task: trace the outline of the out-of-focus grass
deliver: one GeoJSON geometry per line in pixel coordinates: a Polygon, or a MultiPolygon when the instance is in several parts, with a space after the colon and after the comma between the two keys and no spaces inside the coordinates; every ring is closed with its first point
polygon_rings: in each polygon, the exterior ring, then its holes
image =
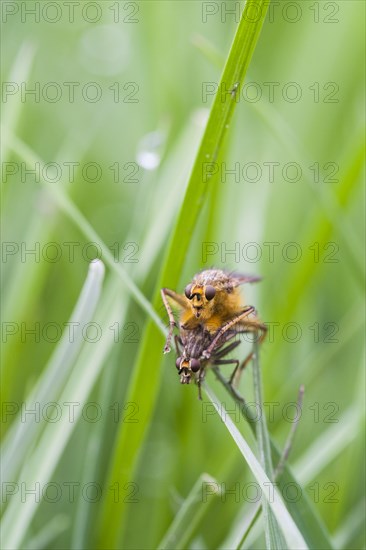
{"type": "MultiPolygon", "coordinates": [[[[120,276],[122,268],[151,303],[169,236],[179,211],[211,98],[202,101],[202,82],[218,82],[220,56],[225,59],[236,27],[234,15],[215,14],[202,21],[203,2],[138,2],[137,23],[122,22],[131,9],[120,3],[120,23],[113,23],[112,3],[100,3],[102,19],[89,24],[76,9],[74,23],[69,23],[65,12],[57,24],[15,14],[4,24],[2,76],[5,81],[27,82],[28,88],[56,81],[63,91],[59,102],[14,94],[3,103],[4,158],[17,173],[3,178],[3,242],[14,243],[13,253],[3,257],[3,346],[2,377],[4,438],[19,417],[17,413],[45,372],[78,297],[96,247],[85,248],[90,239],[104,242],[111,255],[100,254],[106,265],[106,282],[93,320],[101,325],[102,339],[83,343],[59,403],[62,420],[52,423],[40,409],[41,433],[23,460],[23,474],[1,481],[18,484],[18,493],[4,501],[5,513],[14,513],[24,532],[23,548],[93,548],[102,506],[116,435],[122,421],[132,428],[144,403],[127,403],[126,393],[140,345],[147,314],[137,305],[120,276]],[[63,178],[49,185],[66,196],[95,233],[89,234],[57,204],[32,175],[22,177],[22,157],[6,136],[14,136],[42,161],[59,163],[63,178]],[[28,493],[21,503],[21,491],[34,488],[39,466],[48,464],[42,481],[55,483],[38,502],[28,493]],[[139,166],[133,181],[127,177],[142,147],[143,158],[157,158],[159,164],[152,171],[139,166]],[[81,90],[89,82],[97,82],[103,93],[96,103],[84,99],[81,90]],[[99,181],[88,181],[83,170],[88,162],[97,162],[103,171],[99,181]],[[78,401],[79,419],[70,425],[65,400],[78,401]],[[128,81],[138,84],[137,103],[126,103],[128,81]],[[162,144],[141,145],[143,136],[157,130],[162,144]],[[69,101],[65,82],[78,82],[74,101],[69,101]],[[124,101],[114,102],[113,88],[118,81],[124,101]],[[55,251],[44,246],[56,242],[62,254],[53,262],[55,251]],[[76,162],[73,182],[68,179],[69,163],[76,162]],[[40,243],[39,257],[24,253],[40,243]],[[111,269],[111,257],[119,247],[119,261],[111,269]],[[119,182],[110,167],[119,162],[119,182]],[[76,243],[73,259],[66,243],[76,243]],[[76,483],[74,498],[70,497],[70,483],[76,483]],[[102,414],[96,423],[91,419],[96,410],[102,414]]],[[[362,95],[364,56],[361,35],[364,5],[354,2],[302,3],[300,21],[289,23],[282,4],[271,8],[250,68],[249,82],[255,82],[239,99],[225,155],[227,169],[240,169],[239,177],[220,171],[214,198],[202,211],[177,286],[179,291],[199,268],[215,265],[263,275],[263,283],[247,290],[247,300],[255,304],[262,318],[273,325],[272,334],[261,351],[265,403],[273,402],[273,416],[267,406],[267,425],[272,438],[283,445],[290,428],[286,416],[302,382],[307,386],[303,410],[291,462],[309,500],[340,548],[363,547],[363,525],[358,519],[362,496],[363,432],[361,363],[363,356],[360,274],[364,241],[361,137],[363,129],[362,95]],[[296,162],[302,170],[298,182],[285,177],[284,166],[296,162]],[[285,87],[291,82],[302,93],[298,101],[286,100],[285,87]],[[294,241],[301,254],[296,262],[285,257],[286,245],[294,241]],[[328,100],[329,82],[339,87],[331,104],[328,100]],[[279,162],[270,181],[268,163],[279,162]],[[319,162],[319,181],[314,181],[315,164],[319,162]],[[206,242],[213,243],[210,254],[204,254],[206,242]],[[272,81],[275,94],[271,102],[268,91],[272,81]],[[339,169],[329,182],[332,166],[339,169]]],[[[190,534],[186,547],[217,548],[231,540],[253,508],[245,492],[253,478],[221,422],[204,401],[198,403],[195,388],[178,384],[173,355],[164,358],[158,398],[130,485],[118,488],[125,505],[127,527],[124,539],[125,548],[156,548],[204,471],[218,482],[223,496],[214,497],[190,534]]],[[[241,391],[249,401],[253,399],[250,369],[243,376],[241,391]]],[[[208,383],[229,407],[229,398],[209,374],[208,383]]],[[[234,411],[232,415],[242,433],[251,442],[249,429],[234,411]]],[[[250,548],[263,548],[262,526],[250,542],[250,548]]],[[[149,360],[147,376],[153,380],[160,368],[149,360]]]]}

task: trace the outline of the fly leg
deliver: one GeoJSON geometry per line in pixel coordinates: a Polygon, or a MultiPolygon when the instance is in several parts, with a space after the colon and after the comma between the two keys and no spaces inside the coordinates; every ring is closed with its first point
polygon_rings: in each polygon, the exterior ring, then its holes
{"type": "Polygon", "coordinates": [[[177,324],[174,317],[173,312],[169,303],[167,297],[168,296],[175,301],[178,305],[182,307],[186,307],[186,305],[183,297],[171,290],[164,287],[161,291],[161,297],[168,315],[169,319],[169,330],[168,334],[164,348],[164,353],[169,353],[171,348],[170,344],[174,328],[177,327],[177,324]]]}
{"type": "Polygon", "coordinates": [[[198,390],[198,398],[201,402],[202,400],[202,396],[201,385],[201,381],[199,377],[197,382],[198,390]]]}
{"type": "Polygon", "coordinates": [[[238,387],[242,372],[253,357],[253,352],[250,352],[241,364],[239,366],[239,360],[236,367],[230,377],[229,382],[232,387],[238,387]]]}
{"type": "Polygon", "coordinates": [[[243,321],[249,314],[254,312],[255,310],[253,306],[249,306],[239,315],[238,315],[231,320],[224,324],[217,332],[213,340],[207,349],[201,354],[207,359],[209,359],[213,351],[217,345],[219,341],[226,332],[237,324],[243,323],[243,321]]]}
{"type": "MultiPolygon", "coordinates": [[[[259,346],[262,343],[266,336],[267,330],[267,326],[260,322],[256,320],[245,320],[243,324],[245,326],[245,330],[243,330],[243,333],[250,333],[254,334],[259,346]]],[[[254,353],[255,352],[251,351],[244,360],[239,367],[235,369],[230,378],[229,382],[232,387],[237,387],[239,384],[241,375],[248,363],[252,360],[254,353]]]]}
{"type": "Polygon", "coordinates": [[[214,355],[212,358],[215,362],[215,360],[225,356],[239,345],[240,345],[240,341],[236,341],[232,343],[225,348],[221,349],[214,353],[214,355]]]}
{"type": "Polygon", "coordinates": [[[181,351],[180,347],[182,346],[183,348],[183,343],[181,339],[178,335],[175,335],[174,339],[176,351],[177,357],[181,356],[180,355],[181,351]]]}
{"type": "Polygon", "coordinates": [[[229,382],[230,385],[233,389],[235,392],[235,388],[233,382],[238,371],[239,373],[239,377],[244,368],[251,358],[253,354],[250,354],[245,360],[243,364],[240,365],[239,360],[231,359],[218,359],[213,362],[214,365],[233,364],[235,364],[235,367],[230,377],[229,382]]]}
{"type": "Polygon", "coordinates": [[[242,372],[253,356],[253,352],[252,351],[240,365],[239,360],[229,359],[218,359],[213,362],[214,365],[235,364],[235,367],[230,377],[229,382],[230,386],[234,389],[238,384],[242,372]]]}
{"type": "MultiPolygon", "coordinates": [[[[239,366],[239,360],[231,359],[218,359],[213,362],[214,365],[234,364],[235,364],[234,373],[235,373],[239,366]]],[[[231,385],[231,380],[233,376],[233,374],[230,379],[230,383],[231,385]]]]}
{"type": "Polygon", "coordinates": [[[202,396],[201,385],[205,377],[205,368],[203,367],[202,369],[202,366],[199,372],[197,380],[198,392],[198,399],[202,401],[202,396]]]}

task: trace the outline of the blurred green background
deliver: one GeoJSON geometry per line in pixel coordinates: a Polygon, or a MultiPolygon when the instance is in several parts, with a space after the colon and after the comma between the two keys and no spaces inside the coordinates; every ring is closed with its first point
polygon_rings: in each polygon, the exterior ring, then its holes
{"type": "MultiPolygon", "coordinates": [[[[2,6],[3,151],[2,388],[4,459],[3,484],[4,548],[95,548],[99,524],[117,434],[123,423],[139,422],[139,410],[148,394],[131,404],[125,400],[137,353],[142,344],[147,314],[134,299],[118,269],[118,263],[151,301],[167,243],[179,210],[213,95],[205,93],[217,84],[243,7],[241,2],[106,2],[4,2],[2,6]],[[98,302],[100,267],[95,267],[82,309],[83,332],[73,339],[67,326],[87,275],[89,262],[97,256],[106,264],[105,278],[98,302]],[[99,238],[115,257],[110,261],[99,247],[99,238]],[[24,414],[34,400],[38,417],[24,414]],[[70,421],[70,401],[79,415],[70,421]]],[[[353,0],[332,2],[275,2],[270,8],[230,128],[223,165],[219,162],[216,192],[203,207],[181,277],[180,292],[198,270],[215,266],[263,276],[263,282],[246,290],[246,300],[272,328],[261,355],[266,403],[273,403],[274,416],[267,416],[270,434],[282,446],[292,424],[287,418],[301,383],[305,385],[304,409],[289,462],[338,548],[363,548],[364,425],[363,332],[364,207],[363,164],[364,4],[353,0]]],[[[224,489],[238,491],[204,501],[187,526],[186,548],[234,548],[236,531],[253,506],[245,496],[245,486],[253,479],[236,446],[206,401],[198,402],[196,387],[179,385],[173,353],[161,359],[164,365],[149,364],[149,377],[161,377],[157,402],[129,485],[120,488],[125,520],[120,548],[156,548],[201,474],[207,473],[224,489]]],[[[243,548],[264,548],[264,539],[260,529],[250,534],[243,548]]],[[[241,392],[250,402],[252,391],[250,368],[241,379],[241,392]]],[[[234,405],[210,373],[207,381],[229,408],[234,405]]],[[[250,440],[249,429],[234,411],[233,416],[250,440]]],[[[250,344],[243,343],[236,355],[244,357],[250,344]]],[[[167,323],[163,305],[157,313],[167,323]]],[[[156,345],[163,348],[163,335],[156,345]]]]}

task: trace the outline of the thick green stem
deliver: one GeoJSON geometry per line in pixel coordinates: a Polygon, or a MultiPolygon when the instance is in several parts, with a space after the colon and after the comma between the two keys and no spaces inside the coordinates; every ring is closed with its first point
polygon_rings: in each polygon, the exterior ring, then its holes
{"type": "MultiPolygon", "coordinates": [[[[259,36],[268,9],[268,0],[252,0],[246,4],[231,47],[220,81],[197,156],[194,163],[183,202],[168,248],[155,293],[154,306],[156,310],[160,305],[160,288],[167,286],[176,287],[189,250],[189,246],[201,212],[208,197],[214,188],[215,177],[203,177],[203,167],[215,162],[222,149],[238,99],[238,95],[259,36]]],[[[139,402],[140,410],[140,422],[134,425],[126,424],[122,425],[117,439],[107,483],[109,487],[115,483],[121,487],[133,479],[135,466],[150,422],[158,393],[160,376],[161,354],[156,342],[161,340],[163,346],[161,335],[154,323],[149,321],[127,393],[127,402],[139,402]],[[154,366],[154,375],[150,376],[152,365],[154,366]],[[144,400],[140,401],[140,395],[144,395],[144,400]]],[[[99,528],[99,547],[112,549],[120,547],[126,522],[126,506],[122,499],[118,502],[113,502],[110,492],[106,491],[99,528]]]]}

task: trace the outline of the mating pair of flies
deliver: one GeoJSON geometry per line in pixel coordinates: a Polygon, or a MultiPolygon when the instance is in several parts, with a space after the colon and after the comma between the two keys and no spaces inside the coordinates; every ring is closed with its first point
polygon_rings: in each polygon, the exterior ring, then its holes
{"type": "Polygon", "coordinates": [[[201,384],[204,378],[206,369],[209,365],[234,364],[235,368],[230,378],[231,385],[252,357],[252,351],[241,364],[238,359],[226,359],[224,358],[240,344],[240,340],[236,339],[237,335],[250,333],[262,343],[268,328],[258,318],[254,307],[249,305],[243,306],[239,288],[241,284],[256,282],[261,278],[235,273],[230,273],[222,270],[210,269],[201,272],[195,275],[191,283],[187,285],[183,295],[166,288],[161,289],[162,300],[169,316],[169,331],[163,353],[169,353],[174,328],[179,328],[179,334],[174,337],[177,354],[176,366],[182,384],[188,384],[193,380],[198,384],[199,398],[201,400],[201,384]],[[171,305],[179,307],[179,325],[175,319],[171,305]]]}

